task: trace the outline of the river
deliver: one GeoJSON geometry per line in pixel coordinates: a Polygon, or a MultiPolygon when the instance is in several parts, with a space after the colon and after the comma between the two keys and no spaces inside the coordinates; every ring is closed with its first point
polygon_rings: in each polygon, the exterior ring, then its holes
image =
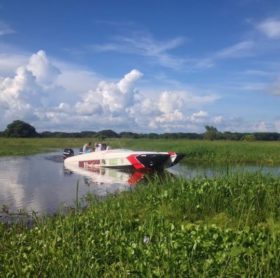
{"type": "MultiPolygon", "coordinates": [[[[55,151],[54,153],[40,154],[23,157],[0,157],[0,210],[12,213],[17,213],[21,211],[29,212],[34,212],[40,214],[51,214],[60,210],[74,206],[76,199],[91,193],[101,198],[108,194],[120,191],[133,189],[138,182],[145,179],[145,175],[142,173],[123,172],[109,169],[97,169],[93,171],[82,170],[78,172],[71,171],[64,168],[61,153],[55,151]]],[[[254,165],[222,167],[220,166],[206,166],[179,164],[167,170],[172,174],[184,178],[193,178],[198,176],[209,177],[234,172],[246,171],[255,172],[270,173],[274,175],[280,176],[280,171],[279,167],[262,167],[254,165]]]]}

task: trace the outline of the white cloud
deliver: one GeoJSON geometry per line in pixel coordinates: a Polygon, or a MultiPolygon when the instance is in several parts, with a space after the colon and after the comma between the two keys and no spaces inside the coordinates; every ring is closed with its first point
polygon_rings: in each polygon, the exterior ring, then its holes
{"type": "Polygon", "coordinates": [[[188,120],[192,123],[201,123],[206,121],[208,116],[208,113],[205,111],[200,110],[200,111],[194,113],[188,117],[188,120]]]}
{"type": "Polygon", "coordinates": [[[156,90],[151,93],[145,90],[141,91],[135,87],[136,82],[144,75],[136,69],[132,70],[119,80],[101,80],[93,73],[87,72],[85,80],[89,81],[84,88],[78,86],[74,89],[67,85],[67,80],[74,79],[75,71],[79,73],[78,80],[83,80],[83,71],[68,67],[50,59],[43,50],[41,50],[34,54],[22,65],[18,67],[14,76],[0,79],[0,112],[2,116],[1,129],[5,128],[7,124],[16,119],[26,120],[32,124],[39,130],[95,130],[111,128],[117,131],[123,130],[146,131],[153,130],[159,132],[171,130],[186,130],[187,124],[200,125],[210,121],[207,112],[198,109],[208,104],[215,102],[218,97],[214,95],[199,96],[188,90],[175,91],[171,90],[156,90]],[[84,91],[88,87],[92,88],[84,91]]]}
{"type": "Polygon", "coordinates": [[[259,82],[256,82],[252,83],[242,84],[239,86],[239,90],[240,89],[244,91],[266,91],[267,89],[267,83],[263,82],[264,83],[259,82]]]}
{"type": "Polygon", "coordinates": [[[165,114],[167,114],[171,113],[176,110],[180,109],[182,106],[184,101],[180,94],[175,92],[170,92],[164,91],[160,96],[158,103],[159,111],[160,111],[165,114]]]}
{"type": "Polygon", "coordinates": [[[221,50],[215,54],[215,58],[218,59],[233,58],[237,58],[247,56],[252,54],[251,51],[255,45],[256,44],[252,41],[242,41],[240,42],[235,44],[227,48],[221,50]]]}
{"type": "Polygon", "coordinates": [[[32,55],[26,68],[34,75],[37,81],[40,85],[47,86],[52,86],[56,80],[57,76],[61,73],[60,72],[48,59],[44,51],[40,50],[35,54],[32,55]]]}
{"type": "Polygon", "coordinates": [[[0,56],[0,75],[7,76],[13,75],[17,68],[22,65],[27,63],[28,62],[28,58],[26,55],[14,54],[9,54],[1,53],[0,56]]]}
{"type": "Polygon", "coordinates": [[[245,57],[249,57],[255,55],[256,43],[252,40],[244,40],[246,41],[241,41],[225,48],[219,50],[209,55],[208,57],[199,59],[194,59],[189,61],[190,66],[191,64],[194,68],[203,69],[207,69],[212,67],[219,61],[229,59],[236,59],[245,57]]]}
{"type": "Polygon", "coordinates": [[[259,77],[268,76],[274,75],[274,73],[270,71],[260,70],[251,69],[249,70],[245,70],[243,73],[247,75],[256,76],[261,76],[259,77]]]}
{"type": "Polygon", "coordinates": [[[130,90],[133,85],[134,82],[138,79],[142,77],[142,73],[135,69],[133,70],[124,76],[124,78],[120,80],[119,84],[118,82],[118,87],[123,94],[125,94],[130,90]]]}
{"type": "Polygon", "coordinates": [[[280,76],[272,85],[270,89],[270,92],[275,95],[280,96],[280,76]]]}
{"type": "Polygon", "coordinates": [[[0,20],[0,36],[6,35],[9,34],[15,33],[15,32],[9,25],[4,22],[1,22],[0,20]]]}
{"type": "Polygon", "coordinates": [[[280,120],[276,120],[274,123],[274,125],[276,132],[280,132],[280,120]]]}
{"type": "Polygon", "coordinates": [[[187,97],[187,101],[186,105],[193,107],[194,106],[200,106],[202,105],[214,103],[216,101],[221,97],[218,96],[213,94],[205,95],[202,96],[194,94],[189,92],[185,92],[185,93],[187,97]]]}
{"type": "Polygon", "coordinates": [[[269,130],[267,126],[267,123],[265,121],[261,121],[257,123],[254,129],[259,132],[267,132],[269,130]]]}
{"type": "MultiPolygon", "coordinates": [[[[215,96],[196,96],[188,91],[163,91],[152,94],[146,91],[141,92],[135,88],[135,82],[142,77],[142,73],[135,69],[123,77],[121,80],[113,82],[111,81],[101,81],[94,90],[89,90],[82,100],[77,103],[74,108],[75,114],[80,116],[80,122],[86,123],[90,118],[92,124],[112,128],[116,130],[122,128],[136,131],[143,130],[147,130],[151,129],[158,132],[177,129],[185,129],[188,119],[187,115],[189,106],[193,108],[214,102],[218,98],[215,96]]],[[[198,112],[197,117],[203,117],[205,112],[198,112]]],[[[60,109],[65,109],[63,105],[60,109]]]]}
{"type": "Polygon", "coordinates": [[[62,87],[67,91],[72,92],[76,94],[83,94],[92,89],[96,88],[99,82],[105,78],[90,70],[79,65],[70,63],[65,61],[56,59],[52,59],[52,62],[55,67],[59,69],[60,73],[57,77],[56,84],[62,87]]]}
{"type": "Polygon", "coordinates": [[[219,115],[218,116],[214,116],[212,120],[212,121],[215,125],[219,125],[223,123],[224,119],[223,116],[219,115]]]}
{"type": "Polygon", "coordinates": [[[31,73],[27,71],[22,67],[18,68],[15,78],[7,78],[2,81],[0,87],[0,108],[3,122],[6,120],[10,120],[15,119],[12,117],[24,118],[28,119],[32,118],[32,104],[31,106],[30,101],[36,105],[37,98],[33,98],[37,91],[37,87],[34,82],[34,78],[31,73]]]}
{"type": "Polygon", "coordinates": [[[101,81],[95,90],[90,90],[86,96],[85,96],[83,101],[78,102],[75,106],[77,113],[82,115],[97,114],[101,114],[105,117],[111,115],[116,117],[122,115],[127,107],[133,103],[133,97],[134,91],[133,86],[134,82],[142,76],[142,73],[134,69],[123,77],[119,82],[111,82],[101,81]]]}
{"type": "Polygon", "coordinates": [[[129,37],[115,37],[111,42],[103,44],[95,44],[90,46],[90,50],[98,52],[116,52],[128,54],[135,54],[149,58],[149,63],[152,59],[160,65],[169,68],[176,70],[185,69],[189,70],[213,67],[217,61],[225,59],[230,59],[246,57],[254,54],[252,51],[256,45],[254,41],[248,40],[242,41],[220,50],[205,58],[198,59],[172,55],[170,52],[171,51],[182,46],[185,41],[185,39],[181,37],[174,38],[167,41],[156,41],[150,34],[142,33],[137,35],[129,37]]]}
{"type": "Polygon", "coordinates": [[[280,38],[280,20],[278,19],[273,18],[269,18],[259,23],[256,27],[257,29],[269,38],[272,39],[276,39],[280,38]]]}
{"type": "Polygon", "coordinates": [[[280,130],[280,123],[279,119],[277,120],[270,120],[254,119],[256,120],[251,119],[249,120],[245,118],[239,117],[223,116],[219,116],[209,117],[207,124],[208,125],[212,125],[217,127],[219,131],[243,132],[245,133],[252,132],[279,132],[280,130]]]}
{"type": "Polygon", "coordinates": [[[183,120],[184,117],[182,112],[181,109],[184,104],[184,100],[179,93],[173,92],[168,92],[166,91],[161,93],[158,101],[156,105],[157,105],[160,115],[155,118],[154,123],[152,120],[152,126],[156,125],[156,123],[172,123],[177,122],[183,120]]]}
{"type": "Polygon", "coordinates": [[[41,109],[46,109],[49,105],[54,103],[56,97],[49,94],[54,92],[47,89],[52,85],[53,79],[49,76],[54,76],[54,72],[58,73],[48,60],[47,62],[45,54],[42,50],[37,53],[32,55],[27,65],[18,67],[14,77],[7,77],[3,79],[0,84],[0,107],[3,119],[7,123],[15,119],[20,118],[34,121],[38,116],[37,112],[41,109]]]}
{"type": "Polygon", "coordinates": [[[129,54],[134,54],[147,57],[150,59],[152,59],[161,65],[168,68],[177,69],[181,68],[185,64],[186,60],[184,59],[170,54],[169,51],[179,47],[184,43],[184,39],[181,37],[174,38],[166,41],[158,41],[154,39],[151,35],[145,33],[141,33],[130,37],[115,37],[113,41],[109,43],[96,45],[96,44],[91,46],[90,49],[94,51],[101,52],[106,52],[110,51],[113,52],[117,52],[129,54]]]}

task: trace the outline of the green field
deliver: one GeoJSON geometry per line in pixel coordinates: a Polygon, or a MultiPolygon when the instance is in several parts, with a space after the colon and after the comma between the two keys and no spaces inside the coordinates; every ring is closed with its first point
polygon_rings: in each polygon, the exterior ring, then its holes
{"type": "MultiPolygon", "coordinates": [[[[187,140],[149,139],[112,139],[110,140],[105,140],[108,144],[114,148],[129,148],[137,150],[147,150],[170,151],[174,151],[186,153],[185,162],[194,163],[246,163],[269,164],[280,164],[280,142],[255,142],[221,141],[187,140]]],[[[81,147],[85,142],[90,141],[95,142],[96,138],[81,138],[77,139],[69,138],[53,138],[49,139],[45,138],[31,139],[22,139],[0,138],[0,156],[17,155],[27,155],[56,149],[61,150],[66,147],[81,147]]]]}
{"type": "MultiPolygon", "coordinates": [[[[87,209],[81,209],[77,200],[76,207],[67,214],[60,214],[50,217],[34,217],[34,226],[30,228],[20,225],[0,225],[0,277],[188,277],[280,277],[280,181],[278,177],[257,173],[245,174],[229,172],[223,176],[212,178],[199,178],[187,180],[158,176],[151,178],[148,182],[138,185],[131,191],[109,196],[106,200],[99,201],[92,196],[87,196],[88,205],[87,209]]],[[[187,153],[186,163],[198,162],[203,163],[241,163],[250,162],[264,164],[276,164],[280,162],[279,142],[243,142],[171,140],[137,140],[112,140],[107,142],[114,147],[161,150],[173,150],[187,153]]],[[[13,155],[27,154],[65,147],[79,147],[86,139],[5,139],[8,146],[5,153],[2,138],[1,151],[2,155],[13,155]],[[20,153],[12,152],[21,146],[24,151],[20,153]]]]}

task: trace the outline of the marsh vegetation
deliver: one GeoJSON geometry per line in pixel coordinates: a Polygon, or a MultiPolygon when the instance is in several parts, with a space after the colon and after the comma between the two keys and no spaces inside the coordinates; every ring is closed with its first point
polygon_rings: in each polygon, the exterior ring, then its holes
{"type": "MultiPolygon", "coordinates": [[[[280,164],[280,143],[276,141],[272,142],[258,141],[253,142],[241,141],[209,141],[205,140],[165,139],[109,139],[105,141],[114,148],[128,148],[140,150],[174,151],[179,152],[186,153],[185,162],[193,163],[197,162],[202,163],[242,163],[271,164],[280,164]]],[[[95,138],[25,138],[0,138],[0,156],[19,155],[27,155],[36,153],[61,149],[68,147],[80,147],[86,142],[90,141],[94,142],[100,140],[95,138]]]]}
{"type": "MultiPolygon", "coordinates": [[[[104,201],[99,201],[93,196],[87,196],[88,205],[87,209],[81,209],[77,200],[75,209],[65,215],[59,213],[52,217],[34,217],[35,223],[31,229],[21,225],[0,225],[0,274],[6,277],[37,276],[43,277],[54,276],[67,277],[71,276],[88,277],[112,276],[153,277],[175,276],[196,277],[222,277],[243,276],[248,277],[279,276],[280,262],[280,183],[279,178],[258,173],[227,173],[219,177],[209,178],[180,179],[168,176],[163,179],[157,175],[141,186],[136,186],[134,191],[111,195],[104,201]]],[[[181,140],[136,140],[108,141],[114,147],[122,147],[140,149],[172,150],[188,153],[185,162],[195,161],[202,163],[237,163],[252,162],[262,164],[276,164],[280,162],[278,143],[250,142],[213,142],[181,140]]],[[[26,145],[25,151],[39,151],[67,146],[80,146],[85,139],[45,141],[41,139],[25,140],[19,142],[26,145]]]]}

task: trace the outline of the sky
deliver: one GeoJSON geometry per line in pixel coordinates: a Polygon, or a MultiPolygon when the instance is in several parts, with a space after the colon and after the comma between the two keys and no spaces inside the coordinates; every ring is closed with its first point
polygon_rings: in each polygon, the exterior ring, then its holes
{"type": "Polygon", "coordinates": [[[17,119],[25,121],[34,126],[37,131],[95,131],[111,129],[117,132],[125,131],[149,133],[182,132],[204,132],[206,125],[214,126],[221,131],[244,132],[280,132],[280,0],[149,0],[62,0],[58,1],[18,0],[0,0],[0,130],[4,130],[8,124],[17,119]]]}

